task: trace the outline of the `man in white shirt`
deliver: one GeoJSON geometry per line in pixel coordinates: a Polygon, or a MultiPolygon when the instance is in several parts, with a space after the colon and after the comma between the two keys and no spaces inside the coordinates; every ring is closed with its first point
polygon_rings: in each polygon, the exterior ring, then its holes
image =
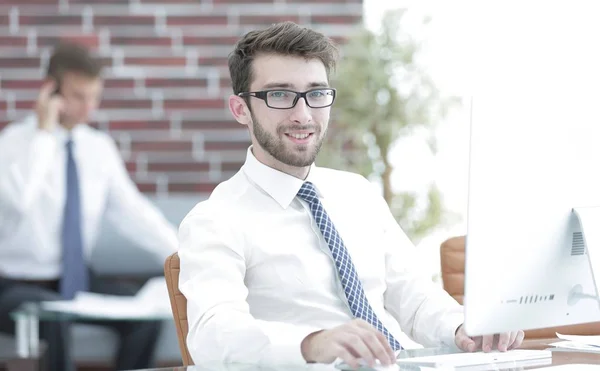
{"type": "Polygon", "coordinates": [[[234,93],[229,100],[230,111],[239,123],[248,127],[252,142],[242,169],[230,179],[220,184],[206,201],[199,203],[186,217],[180,227],[180,289],[187,299],[189,331],[186,344],[195,363],[210,361],[301,364],[308,362],[329,363],[339,357],[355,368],[361,359],[371,366],[377,359],[386,366],[394,361],[402,333],[426,346],[444,345],[469,351],[498,349],[504,351],[519,346],[523,339],[523,331],[469,339],[463,330],[463,308],[427,277],[421,277],[411,264],[412,244],[393,218],[385,202],[366,179],[356,174],[317,167],[314,162],[326,132],[336,91],[329,87],[329,74],[336,64],[336,48],[324,35],[288,22],[246,34],[239,42],[228,60],[234,93]]]}
{"type": "MultiPolygon", "coordinates": [[[[108,135],[91,128],[85,124],[99,103],[102,89],[101,64],[83,47],[65,43],[57,48],[50,60],[46,80],[41,89],[35,113],[21,122],[12,123],[0,133],[0,332],[14,333],[14,323],[8,314],[24,302],[49,300],[72,299],[78,290],[121,295],[133,295],[136,289],[121,284],[100,281],[89,268],[92,249],[98,237],[100,223],[104,216],[124,235],[150,250],[161,260],[177,249],[177,231],[139,191],[129,177],[115,144],[108,135]]],[[[120,334],[120,347],[116,362],[117,369],[138,369],[149,367],[160,329],[159,321],[126,321],[96,322],[92,323],[114,328],[120,334]]],[[[56,322],[41,323],[40,336],[48,342],[49,369],[54,370],[75,370],[69,351],[67,324],[56,322]]]]}

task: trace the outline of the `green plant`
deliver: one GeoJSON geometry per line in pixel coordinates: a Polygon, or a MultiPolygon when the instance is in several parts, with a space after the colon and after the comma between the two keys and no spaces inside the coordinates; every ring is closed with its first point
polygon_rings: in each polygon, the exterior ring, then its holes
{"type": "MultiPolygon", "coordinates": [[[[356,172],[381,183],[384,197],[397,221],[414,242],[445,221],[451,220],[452,216],[444,207],[442,195],[434,183],[428,188],[426,205],[421,205],[416,193],[398,193],[393,190],[391,178],[394,168],[390,160],[390,149],[400,138],[411,135],[415,130],[426,130],[430,136],[428,143],[432,153],[436,152],[434,129],[437,124],[459,100],[453,97],[443,97],[431,78],[417,62],[421,44],[402,29],[407,15],[407,10],[392,10],[383,17],[381,32],[375,33],[363,27],[343,46],[341,60],[332,82],[338,93],[332,116],[332,123],[327,141],[317,161],[318,165],[331,167],[356,172]]],[[[430,20],[422,19],[422,25],[426,26],[430,20]]]]}

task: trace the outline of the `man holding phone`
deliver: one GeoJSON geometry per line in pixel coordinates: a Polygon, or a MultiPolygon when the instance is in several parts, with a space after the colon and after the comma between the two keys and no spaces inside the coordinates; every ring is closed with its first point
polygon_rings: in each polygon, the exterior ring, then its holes
{"type": "MultiPolygon", "coordinates": [[[[91,115],[98,108],[103,88],[102,65],[81,45],[65,43],[56,48],[49,62],[46,78],[40,91],[34,114],[19,122],[12,123],[0,133],[0,332],[14,333],[16,327],[8,314],[24,302],[72,299],[79,290],[120,295],[134,295],[136,290],[125,285],[100,281],[90,269],[90,258],[99,232],[101,221],[106,217],[122,234],[156,254],[161,261],[177,249],[176,230],[139,191],[128,175],[115,143],[109,136],[86,125],[91,115]]],[[[149,367],[160,330],[160,322],[102,322],[96,321],[92,323],[114,328],[120,334],[120,347],[116,362],[117,369],[137,369],[149,367]]],[[[69,351],[67,324],[62,322],[41,322],[40,336],[48,342],[49,370],[75,370],[69,351]]]]}

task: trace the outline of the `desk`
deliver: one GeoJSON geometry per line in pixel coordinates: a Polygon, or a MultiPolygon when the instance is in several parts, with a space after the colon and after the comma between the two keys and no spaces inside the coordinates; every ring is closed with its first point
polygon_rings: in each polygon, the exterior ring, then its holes
{"type": "MultiPolygon", "coordinates": [[[[288,366],[263,366],[243,364],[207,364],[193,366],[138,370],[136,371],[335,371],[337,369],[329,365],[313,365],[292,367],[288,366]]],[[[600,354],[565,351],[553,351],[552,362],[552,366],[572,364],[590,364],[599,365],[600,370],[600,354]]],[[[558,339],[549,339],[539,340],[535,340],[529,340],[524,343],[521,349],[541,350],[551,348],[548,344],[558,339]]],[[[424,356],[439,353],[448,353],[448,350],[440,349],[418,349],[414,350],[402,351],[407,352],[404,356],[411,354],[420,356],[424,356]]],[[[514,367],[514,365],[508,365],[504,367],[497,365],[490,365],[490,370],[528,370],[550,366],[551,365],[536,366],[514,367]]],[[[400,370],[414,371],[420,369],[413,366],[400,366],[400,370]]]]}
{"type": "Polygon", "coordinates": [[[90,314],[82,313],[61,312],[54,310],[45,309],[43,305],[39,303],[29,302],[23,304],[9,314],[16,323],[16,353],[19,357],[26,358],[39,353],[40,340],[39,337],[39,321],[63,321],[93,323],[97,321],[159,321],[164,320],[171,321],[173,317],[171,313],[160,313],[136,316],[132,316],[129,312],[122,315],[101,316],[95,313],[90,314]]]}

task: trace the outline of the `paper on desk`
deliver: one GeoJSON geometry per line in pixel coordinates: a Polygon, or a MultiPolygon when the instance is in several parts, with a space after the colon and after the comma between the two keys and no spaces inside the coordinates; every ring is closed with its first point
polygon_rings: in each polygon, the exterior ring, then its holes
{"type": "Polygon", "coordinates": [[[584,351],[589,352],[600,353],[600,347],[580,343],[571,341],[562,341],[558,342],[550,343],[549,345],[559,348],[570,350],[584,351]]]}
{"type": "Polygon", "coordinates": [[[578,335],[566,335],[558,333],[556,333],[557,337],[563,340],[564,340],[585,345],[600,347],[600,336],[588,335],[590,336],[578,335]]]}
{"type": "Polygon", "coordinates": [[[168,319],[172,316],[166,283],[164,277],[156,277],[149,280],[140,290],[135,296],[120,296],[83,292],[77,293],[76,297],[72,300],[66,301],[50,301],[42,302],[42,307],[45,309],[91,317],[113,319],[137,319],[145,317],[162,318],[168,319]]]}

